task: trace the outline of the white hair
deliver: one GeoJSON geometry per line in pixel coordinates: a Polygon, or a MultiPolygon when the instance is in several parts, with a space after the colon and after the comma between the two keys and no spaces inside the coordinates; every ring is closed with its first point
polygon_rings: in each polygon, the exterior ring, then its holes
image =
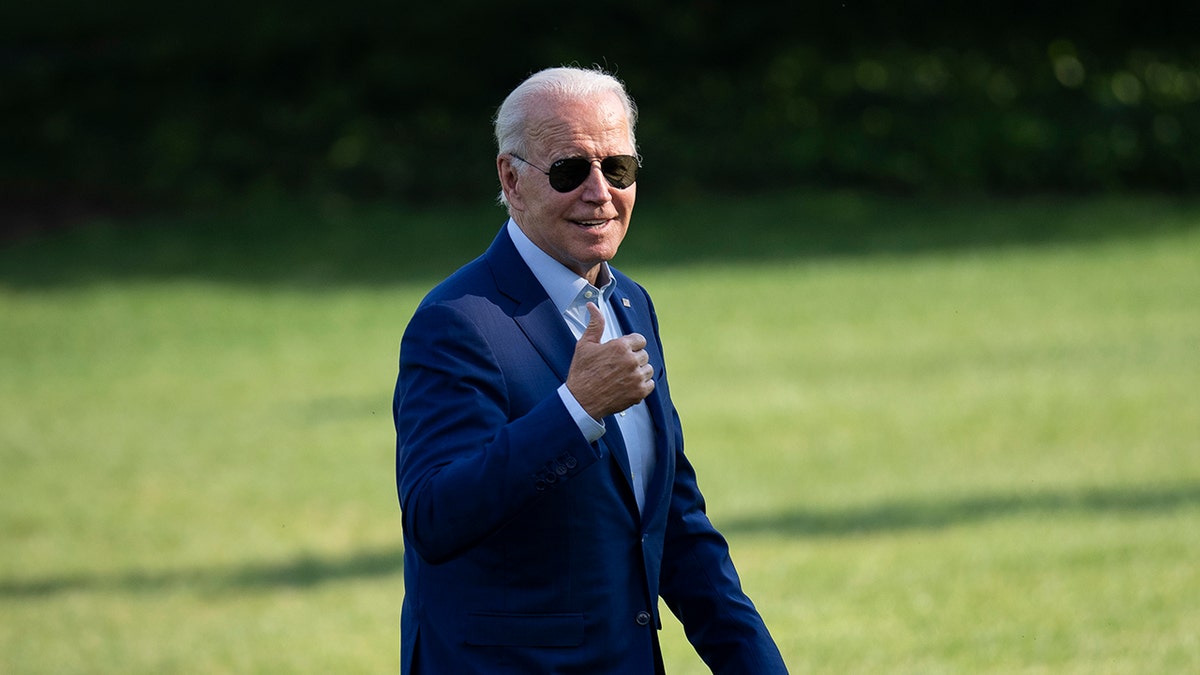
{"type": "MultiPolygon", "coordinates": [[[[524,157],[529,153],[527,130],[530,119],[540,111],[547,98],[574,100],[592,98],[605,93],[615,94],[623,105],[628,127],[628,137],[634,154],[638,155],[635,134],[637,115],[636,105],[620,80],[598,67],[587,69],[576,67],[556,67],[542,70],[528,77],[508,95],[498,109],[494,122],[498,154],[513,154],[524,157]]],[[[508,206],[502,189],[498,198],[501,205],[508,206]]]]}

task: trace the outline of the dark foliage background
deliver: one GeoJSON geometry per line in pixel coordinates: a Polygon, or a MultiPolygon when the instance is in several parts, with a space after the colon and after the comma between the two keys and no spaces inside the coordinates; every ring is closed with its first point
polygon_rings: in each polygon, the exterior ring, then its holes
{"type": "Polygon", "coordinates": [[[472,200],[495,193],[490,117],[505,93],[532,70],[564,63],[605,65],[625,80],[643,111],[638,140],[657,191],[679,195],[795,186],[847,186],[931,193],[1136,190],[1194,192],[1200,184],[1200,44],[1195,3],[1109,5],[1083,2],[975,4],[863,1],[762,4],[644,0],[629,6],[532,1],[515,5],[463,0],[424,4],[367,2],[279,3],[212,1],[93,3],[69,1],[7,4],[0,21],[0,199],[51,206],[75,199],[111,203],[211,203],[260,193],[325,195],[416,202],[472,200]]]}

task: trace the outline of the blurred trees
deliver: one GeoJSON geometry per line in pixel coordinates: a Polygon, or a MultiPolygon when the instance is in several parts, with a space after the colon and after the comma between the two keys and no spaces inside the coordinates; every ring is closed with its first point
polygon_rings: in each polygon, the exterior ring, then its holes
{"type": "Polygon", "coordinates": [[[1200,184],[1200,43],[1190,35],[1197,13],[1186,3],[1114,8],[1079,2],[957,6],[934,3],[823,2],[800,5],[643,0],[631,7],[578,6],[537,0],[510,7],[482,1],[450,0],[420,7],[355,0],[334,3],[126,2],[112,6],[70,0],[0,9],[0,197],[80,195],[180,202],[224,200],[258,192],[337,194],[351,198],[417,200],[477,199],[496,192],[490,119],[506,92],[533,70],[564,63],[607,66],[625,80],[642,110],[639,138],[646,161],[643,177],[664,193],[844,184],[902,191],[1088,191],[1122,189],[1194,192],[1200,184]]]}

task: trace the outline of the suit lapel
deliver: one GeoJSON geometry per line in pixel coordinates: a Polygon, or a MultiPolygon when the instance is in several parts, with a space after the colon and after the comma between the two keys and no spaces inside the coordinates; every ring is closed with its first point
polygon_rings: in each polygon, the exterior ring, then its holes
{"type": "MultiPolygon", "coordinates": [[[[631,294],[633,283],[626,278],[619,277],[612,305],[625,334],[636,332],[646,337],[650,363],[654,366],[656,382],[661,378],[664,365],[662,354],[658,349],[657,337],[649,309],[642,301],[640,288],[631,294]]],[[[643,522],[651,522],[656,507],[666,486],[666,482],[668,435],[669,426],[660,392],[657,387],[645,400],[655,429],[655,451],[657,455],[654,474],[647,487],[645,498],[645,510],[642,516],[643,522]]],[[[632,481],[627,455],[623,467],[627,480],[632,481]]]]}
{"type": "Polygon", "coordinates": [[[565,383],[573,353],[574,339],[554,304],[536,277],[521,257],[507,232],[503,227],[486,254],[498,290],[515,302],[515,306],[510,310],[511,316],[560,381],[565,383]]]}
{"type": "Polygon", "coordinates": [[[565,382],[569,371],[574,342],[573,337],[563,321],[552,301],[547,296],[544,300],[525,303],[518,308],[520,310],[513,318],[561,382],[565,382]]]}
{"type": "Polygon", "coordinates": [[[605,431],[599,442],[608,447],[614,461],[621,478],[613,478],[620,481],[622,487],[621,492],[632,516],[638,519],[638,509],[632,483],[632,476],[628,453],[616,416],[610,415],[604,419],[605,431]]]}

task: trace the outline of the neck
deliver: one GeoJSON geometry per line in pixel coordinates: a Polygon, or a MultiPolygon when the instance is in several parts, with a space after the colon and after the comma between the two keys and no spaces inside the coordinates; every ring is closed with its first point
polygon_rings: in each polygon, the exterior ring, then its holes
{"type": "Polygon", "coordinates": [[[611,276],[608,270],[608,266],[601,262],[582,275],[580,275],[592,285],[598,288],[601,288],[610,281],[611,276]]]}

